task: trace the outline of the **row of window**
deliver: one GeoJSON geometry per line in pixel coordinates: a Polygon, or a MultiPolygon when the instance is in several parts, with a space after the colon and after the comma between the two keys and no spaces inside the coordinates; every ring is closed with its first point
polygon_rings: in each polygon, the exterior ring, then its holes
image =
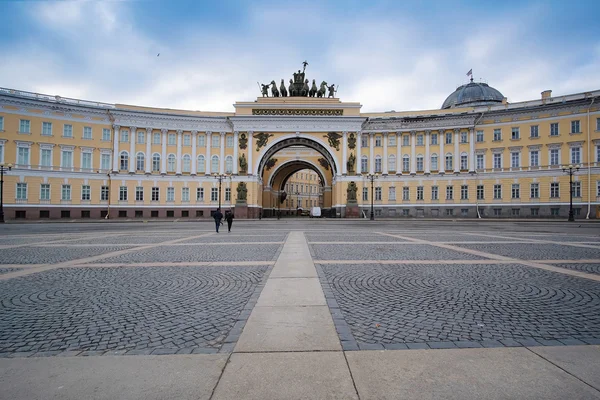
{"type": "Polygon", "coordinates": [[[310,185],[298,184],[290,183],[285,185],[285,191],[288,193],[292,192],[295,193],[318,193],[319,191],[319,186],[314,185],[310,185]],[[306,192],[305,190],[306,187],[306,192]]]}
{"type": "MultiPolygon", "coordinates": [[[[119,138],[121,143],[130,143],[130,131],[126,129],[121,129],[119,138]]],[[[145,144],[147,132],[143,131],[137,131],[135,139],[137,144],[145,144]]],[[[214,133],[216,134],[211,134],[211,147],[216,148],[220,148],[220,134],[214,133]]],[[[167,133],[167,145],[177,145],[177,137],[175,133],[167,133]]],[[[197,147],[204,147],[206,144],[206,135],[202,134],[197,134],[197,147]]],[[[234,139],[233,135],[225,135],[225,146],[229,148],[234,148],[234,139]]],[[[155,131],[152,135],[152,144],[159,145],[161,144],[161,133],[155,131]]],[[[183,146],[192,146],[192,135],[188,134],[183,134],[183,146]]]]}
{"type": "MultiPolygon", "coordinates": [[[[31,165],[30,154],[30,146],[18,145],[16,163],[19,166],[24,166],[31,165]]],[[[71,147],[62,149],[61,150],[60,168],[73,168],[74,149],[71,147]]],[[[40,150],[40,157],[39,164],[40,166],[49,168],[53,166],[53,152],[52,148],[46,148],[42,147],[40,150]]],[[[93,153],[91,149],[87,150],[83,149],[81,152],[81,161],[80,165],[81,169],[90,171],[93,170],[93,153]]],[[[104,170],[109,170],[111,167],[111,163],[112,157],[110,153],[100,153],[100,168],[104,170]]],[[[0,143],[0,155],[3,155],[3,145],[0,143]]]]}
{"type": "MultiPolygon", "coordinates": [[[[292,199],[286,199],[285,203],[285,207],[287,208],[302,207],[302,199],[298,199],[295,204],[293,197],[292,199]]],[[[314,199],[306,199],[304,203],[307,208],[311,207],[315,207],[318,206],[318,201],[314,199]]]]}
{"type": "MultiPolygon", "coordinates": [[[[493,208],[492,210],[493,216],[497,217],[506,216],[505,209],[499,208],[493,208]]],[[[517,217],[521,216],[521,208],[512,208],[509,214],[513,217],[517,217]]],[[[560,207],[550,207],[550,216],[560,216],[560,207]]],[[[529,209],[529,215],[533,217],[539,216],[539,207],[534,207],[529,209]]],[[[469,208],[461,208],[460,211],[462,217],[466,217],[469,216],[469,208]]],[[[446,208],[445,213],[446,216],[455,216],[454,209],[446,208]]],[[[425,214],[423,209],[416,209],[416,217],[423,217],[425,214]]],[[[387,216],[392,217],[396,215],[396,209],[389,209],[387,212],[387,216]]],[[[402,216],[406,217],[410,217],[410,209],[402,209],[402,216]]],[[[574,208],[573,210],[575,216],[581,216],[581,208],[574,208]]],[[[432,216],[439,216],[439,209],[432,209],[431,212],[432,216]]],[[[383,214],[381,209],[375,209],[375,216],[381,216],[383,214]]]]}
{"type": "Polygon", "coordinates": [[[314,173],[295,173],[295,175],[294,175],[296,179],[305,180],[303,179],[310,180],[317,180],[317,175],[314,173]]]}
{"type": "MultiPolygon", "coordinates": [[[[54,132],[53,130],[54,124],[51,122],[42,121],[41,134],[43,136],[53,136],[54,132]]],[[[24,134],[31,134],[31,120],[21,119],[19,123],[19,133],[24,134]]],[[[73,124],[62,124],[62,136],[66,138],[74,138],[73,124]]],[[[93,139],[93,128],[90,126],[83,126],[81,139],[93,139]]],[[[102,128],[102,132],[101,141],[111,141],[111,132],[109,128],[102,128]]],[[[0,130],[3,130],[3,117],[0,117],[0,130]]]]}
{"type": "MultiPolygon", "coordinates": [[[[140,152],[136,153],[135,166],[136,171],[142,172],[145,171],[145,153],[140,152]]],[[[129,171],[129,153],[123,150],[120,154],[120,170],[125,171],[129,171]]],[[[169,154],[167,157],[167,161],[166,166],[167,172],[176,172],[176,158],[175,154],[169,154]]],[[[191,164],[192,160],[190,155],[186,154],[182,156],[182,172],[187,173],[191,172],[191,164]]],[[[152,172],[159,172],[161,167],[161,155],[155,152],[152,156],[152,172]]],[[[196,162],[196,169],[198,173],[205,173],[206,164],[204,155],[198,155],[196,162]]],[[[211,158],[210,173],[219,173],[219,156],[213,155],[211,158]]],[[[225,156],[225,173],[233,173],[233,156],[225,156]]]]}

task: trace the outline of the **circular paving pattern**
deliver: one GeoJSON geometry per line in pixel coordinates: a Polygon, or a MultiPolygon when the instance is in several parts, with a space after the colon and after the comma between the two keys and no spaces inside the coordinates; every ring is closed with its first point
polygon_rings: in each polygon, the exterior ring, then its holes
{"type": "Polygon", "coordinates": [[[525,340],[580,339],[600,338],[600,283],[519,265],[333,265],[323,264],[322,268],[353,335],[359,343],[397,343],[500,340],[505,339],[525,340]]]}
{"type": "Polygon", "coordinates": [[[122,350],[219,348],[266,271],[268,267],[257,266],[253,267],[206,267],[72,268],[53,270],[0,282],[0,352],[29,352],[79,350],[122,350]]]}

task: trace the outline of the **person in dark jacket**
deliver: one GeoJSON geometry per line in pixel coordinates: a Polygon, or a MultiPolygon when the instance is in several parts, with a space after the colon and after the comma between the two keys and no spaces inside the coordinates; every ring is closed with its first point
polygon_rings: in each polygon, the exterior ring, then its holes
{"type": "Polygon", "coordinates": [[[216,225],[216,231],[218,234],[219,230],[219,226],[221,225],[223,217],[223,215],[221,212],[220,208],[219,207],[213,215],[216,225]]]}
{"type": "Polygon", "coordinates": [[[229,232],[231,231],[232,223],[233,223],[234,215],[230,210],[227,210],[225,214],[225,220],[227,221],[228,231],[229,232]]]}

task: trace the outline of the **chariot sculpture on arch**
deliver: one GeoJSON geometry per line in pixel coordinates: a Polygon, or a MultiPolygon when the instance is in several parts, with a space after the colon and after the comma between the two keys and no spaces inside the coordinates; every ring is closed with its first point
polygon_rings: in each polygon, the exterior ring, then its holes
{"type": "Polygon", "coordinates": [[[302,62],[303,69],[293,73],[293,78],[289,80],[289,84],[286,89],[284,78],[281,78],[279,88],[277,87],[276,80],[272,80],[270,83],[266,84],[257,83],[261,92],[262,97],[269,97],[269,87],[271,90],[271,97],[310,97],[325,98],[326,94],[328,98],[334,98],[338,90],[334,84],[328,86],[327,81],[323,80],[317,89],[316,79],[312,79],[312,84],[310,84],[310,80],[306,78],[306,67],[309,65],[307,61],[302,62]]]}

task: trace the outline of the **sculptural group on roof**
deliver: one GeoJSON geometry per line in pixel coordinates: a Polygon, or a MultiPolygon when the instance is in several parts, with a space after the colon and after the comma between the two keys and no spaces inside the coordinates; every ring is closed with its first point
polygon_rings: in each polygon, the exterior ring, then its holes
{"type": "Polygon", "coordinates": [[[324,98],[328,91],[327,98],[335,98],[337,90],[335,84],[329,85],[326,81],[322,81],[318,88],[315,79],[312,80],[312,84],[310,86],[305,72],[308,62],[304,61],[303,63],[303,69],[293,73],[293,79],[290,79],[288,87],[285,86],[284,79],[281,79],[279,90],[274,79],[268,84],[259,84],[259,88],[261,89],[262,97],[269,97],[269,87],[271,90],[271,97],[311,97],[324,98]]]}

